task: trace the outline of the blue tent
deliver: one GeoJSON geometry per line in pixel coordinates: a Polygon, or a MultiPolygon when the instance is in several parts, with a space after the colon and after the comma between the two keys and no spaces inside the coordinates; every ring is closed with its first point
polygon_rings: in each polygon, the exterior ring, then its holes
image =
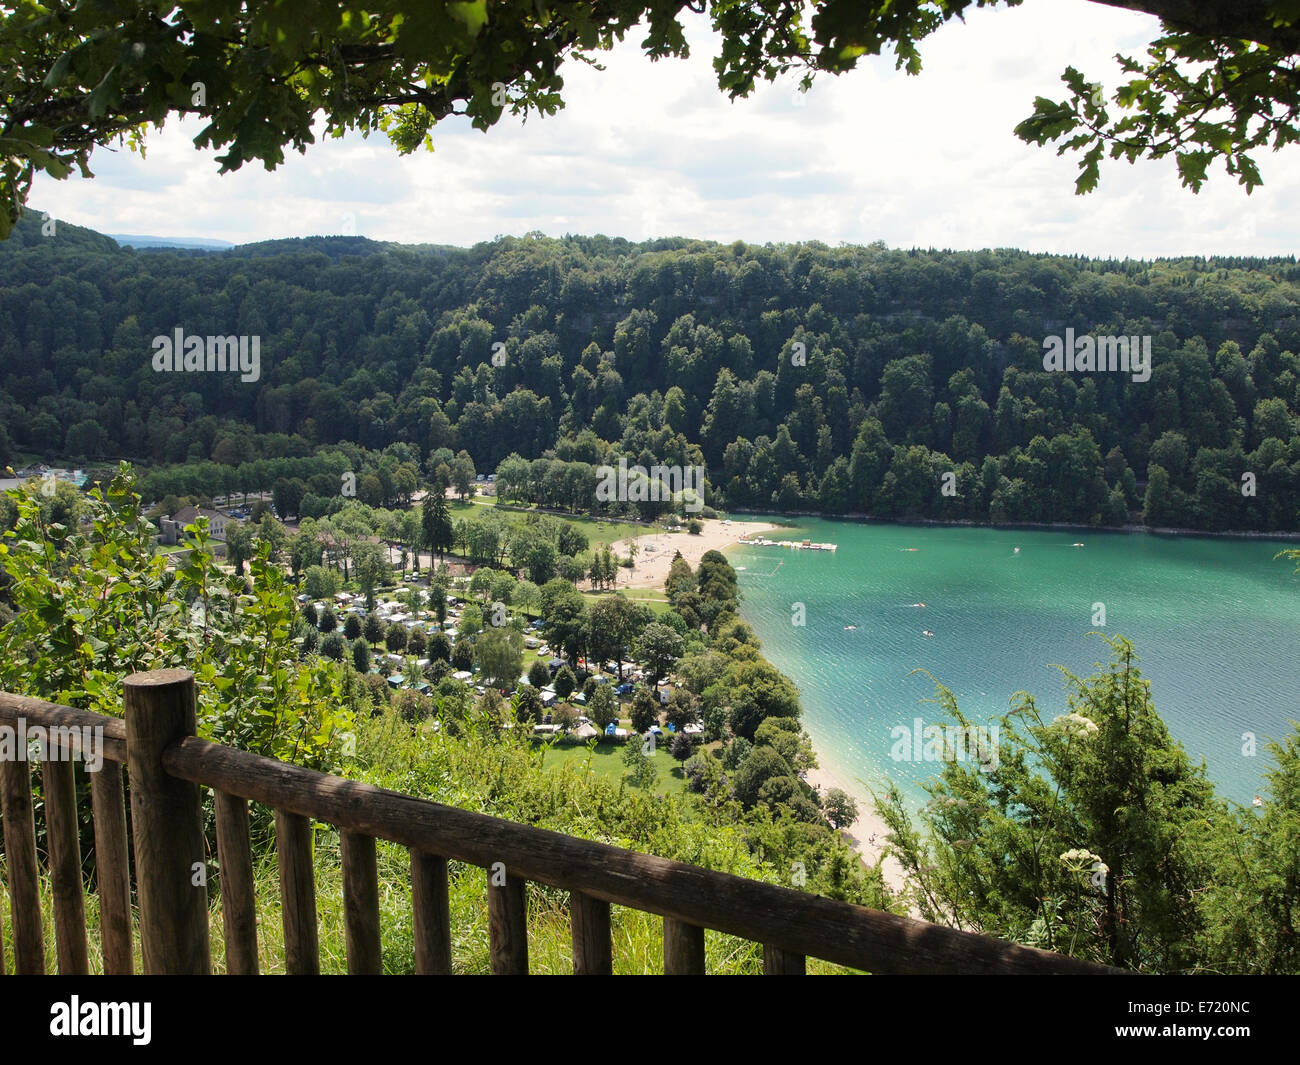
{"type": "Polygon", "coordinates": [[[605,730],[605,734],[608,736],[614,736],[616,733],[616,723],[610,723],[605,730]]]}

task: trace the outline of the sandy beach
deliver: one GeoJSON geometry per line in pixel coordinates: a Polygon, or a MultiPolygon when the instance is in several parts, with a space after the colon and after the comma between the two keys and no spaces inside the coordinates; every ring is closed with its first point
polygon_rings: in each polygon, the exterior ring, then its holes
{"type": "MultiPolygon", "coordinates": [[[[866,864],[874,866],[884,852],[889,829],[883,820],[875,813],[870,793],[862,783],[839,776],[835,771],[826,767],[824,756],[818,750],[819,767],[808,771],[805,777],[808,783],[820,789],[823,795],[831,788],[838,788],[852,797],[857,803],[859,816],[852,824],[842,829],[841,834],[862,857],[866,864]]],[[[901,889],[905,879],[903,869],[894,858],[888,858],[881,869],[886,883],[894,891],[901,889]]]]}
{"type": "MultiPolygon", "coordinates": [[[[632,571],[620,570],[619,588],[654,588],[662,591],[675,553],[679,551],[693,569],[697,567],[703,555],[710,550],[724,550],[748,535],[753,535],[779,528],[769,523],[718,519],[701,519],[703,528],[700,534],[659,532],[638,537],[635,541],[639,549],[632,571]]],[[[620,541],[616,548],[619,554],[626,554],[626,541],[620,541]]]]}

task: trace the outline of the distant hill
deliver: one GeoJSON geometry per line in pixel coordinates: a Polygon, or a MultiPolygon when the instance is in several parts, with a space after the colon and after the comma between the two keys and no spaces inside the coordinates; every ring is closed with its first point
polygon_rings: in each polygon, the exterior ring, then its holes
{"type": "Polygon", "coordinates": [[[208,250],[217,250],[235,247],[232,242],[208,238],[190,237],[171,237],[119,234],[107,234],[119,244],[139,248],[178,248],[208,250]]]}
{"type": "Polygon", "coordinates": [[[0,248],[0,467],[7,450],[66,456],[83,464],[118,455],[179,467],[150,474],[149,497],[271,485],[279,478],[301,478],[322,501],[339,482],[333,447],[377,506],[392,498],[391,465],[422,465],[427,476],[464,449],[477,471],[493,471],[531,503],[579,505],[600,463],[706,467],[710,507],[1006,523],[1064,522],[1228,530],[1292,531],[1300,510],[1300,266],[1293,257],[1120,261],[990,250],[964,252],[825,244],[727,245],[678,237],[635,244],[606,236],[507,237],[466,248],[411,246],[346,235],[271,240],[232,247],[132,247],[30,210],[0,248]],[[155,371],[153,339],[185,335],[258,338],[257,373],[155,371]],[[1049,361],[1082,336],[1088,361],[1067,369],[1049,361]],[[1115,367],[1099,372],[1091,353],[1107,351],[1115,367]]]}

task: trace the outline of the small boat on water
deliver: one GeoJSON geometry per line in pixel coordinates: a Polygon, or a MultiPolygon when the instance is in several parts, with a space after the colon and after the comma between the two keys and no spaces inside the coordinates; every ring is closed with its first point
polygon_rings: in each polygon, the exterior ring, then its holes
{"type": "Polygon", "coordinates": [[[923,630],[922,636],[929,638],[934,636],[934,633],[930,630],[923,630]]]}
{"type": "Polygon", "coordinates": [[[1085,543],[1077,542],[1071,545],[1071,546],[1075,548],[1081,548],[1085,546],[1085,543]]]}
{"type": "Polygon", "coordinates": [[[844,626],[844,631],[856,631],[857,627],[856,625],[851,624],[844,626]]]}
{"type": "Polygon", "coordinates": [[[911,603],[911,607],[916,608],[925,608],[926,604],[923,602],[917,602],[912,604],[911,603]]]}

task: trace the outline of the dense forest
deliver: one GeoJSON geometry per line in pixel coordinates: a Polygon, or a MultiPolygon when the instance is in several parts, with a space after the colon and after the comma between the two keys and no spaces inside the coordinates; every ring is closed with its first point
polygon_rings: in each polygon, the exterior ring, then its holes
{"type": "Polygon", "coordinates": [[[708,506],[955,520],[1173,526],[1220,530],[1295,530],[1300,509],[1300,268],[1293,259],[1104,261],[997,250],[954,252],[842,246],[719,244],[675,238],[637,244],[604,237],[506,238],[464,249],[331,237],[267,242],[222,252],[136,251],[90,231],[29,214],[0,249],[0,463],[28,455],[93,464],[126,457],[153,472],[142,481],[146,496],[260,489],[291,478],[318,494],[336,493],[340,470],[371,476],[364,502],[390,506],[445,462],[451,472],[503,470],[504,493],[535,502],[588,507],[596,463],[704,465],[708,506]],[[1065,331],[1152,338],[1150,380],[1113,372],[1045,372],[1044,340],[1065,331]],[[155,372],[153,337],[184,335],[260,337],[259,374],[155,372]]]}

